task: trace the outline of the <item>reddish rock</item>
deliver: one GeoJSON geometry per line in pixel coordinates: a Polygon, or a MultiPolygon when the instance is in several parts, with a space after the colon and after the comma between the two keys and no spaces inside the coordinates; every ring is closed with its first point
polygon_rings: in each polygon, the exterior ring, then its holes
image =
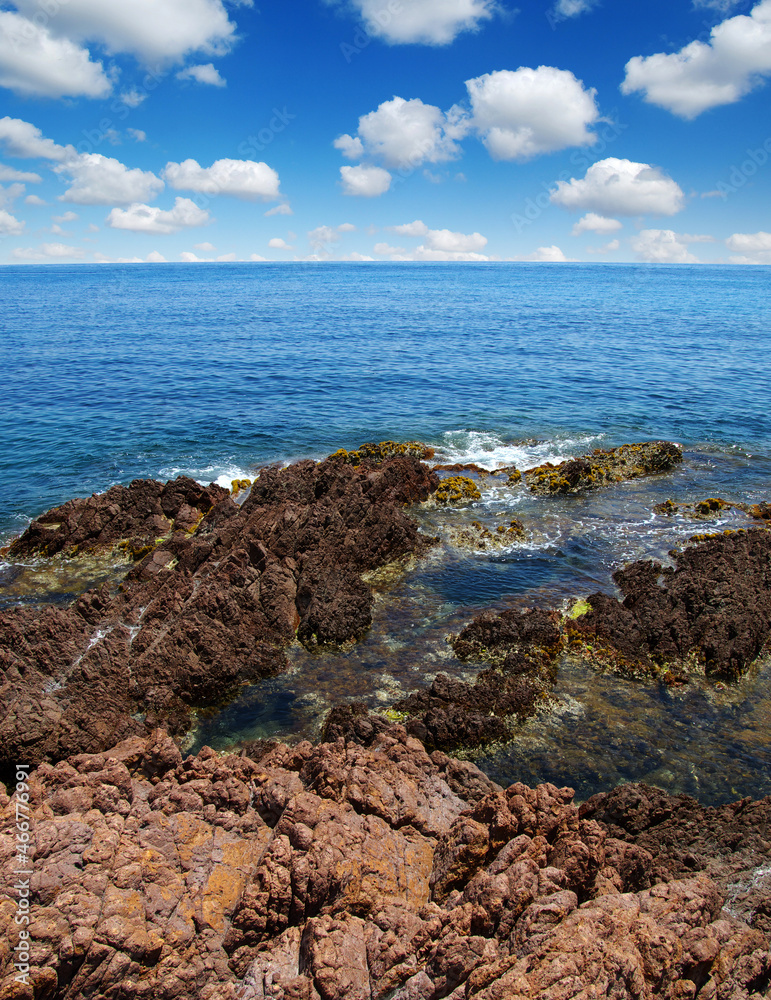
{"type": "MultiPolygon", "coordinates": [[[[364,459],[356,466],[331,459],[263,470],[241,508],[219,487],[204,488],[184,479],[167,484],[135,483],[87,501],[73,501],[40,519],[39,525],[62,522],[54,534],[58,548],[107,545],[157,518],[185,518],[186,530],[175,530],[131,568],[116,594],[106,586],[86,594],[68,608],[23,608],[0,612],[0,706],[0,762],[57,760],[77,752],[99,752],[122,738],[163,723],[175,734],[188,727],[191,707],[220,702],[243,685],[285,669],[284,649],[296,636],[309,647],[353,643],[371,624],[372,593],[361,574],[425,549],[429,542],[402,508],[410,502],[427,498],[437,478],[413,456],[399,456],[373,464],[364,459]],[[209,510],[192,533],[187,530],[192,510],[209,510]]],[[[17,544],[29,547],[44,528],[34,528],[17,544]]]]}
{"type": "Polygon", "coordinates": [[[257,1000],[442,1000],[561,1000],[582,997],[742,1000],[768,995],[771,973],[767,920],[771,887],[767,878],[771,800],[739,802],[716,810],[642,786],[628,785],[576,807],[570,789],[516,784],[503,791],[472,766],[426,750],[402,728],[394,725],[365,747],[355,743],[276,745],[256,761],[244,756],[220,756],[208,748],[184,761],[166,733],[130,739],[105,752],[40,766],[28,780],[34,851],[30,886],[31,986],[20,991],[12,958],[20,939],[14,891],[16,799],[0,795],[0,996],[78,1000],[257,1000]]]}

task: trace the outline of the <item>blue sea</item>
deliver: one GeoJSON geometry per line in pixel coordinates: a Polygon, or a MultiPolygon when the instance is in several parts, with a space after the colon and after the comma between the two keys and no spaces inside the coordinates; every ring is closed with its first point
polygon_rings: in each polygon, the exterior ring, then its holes
{"type": "MultiPolygon", "coordinates": [[[[31,518],[56,504],[144,476],[166,480],[182,473],[205,482],[250,477],[265,463],[288,462],[384,439],[420,440],[437,448],[436,461],[529,466],[631,441],[665,438],[682,444],[686,461],[675,473],[551,504],[489,481],[473,509],[416,516],[447,543],[378,598],[372,634],[352,653],[316,655],[293,649],[290,673],[253,689],[217,716],[202,718],[190,744],[227,747],[241,737],[314,735],[335,699],[356,696],[382,708],[443,670],[470,677],[476,667],[455,662],[444,639],[484,607],[555,605],[600,588],[613,593],[612,571],[633,558],[665,558],[669,549],[704,527],[684,517],[659,518],[651,508],[663,499],[690,501],[712,496],[751,503],[771,499],[771,273],[767,267],[475,263],[471,264],[223,263],[212,264],[12,266],[0,269],[3,393],[0,417],[0,544],[22,531],[31,518]],[[463,552],[452,545],[452,529],[471,516],[491,525],[511,514],[529,526],[528,543],[492,554],[463,552]]],[[[637,777],[711,801],[771,791],[769,672],[764,661],[736,688],[721,693],[695,684],[682,694],[643,688],[566,664],[561,677],[558,708],[523,726],[513,744],[479,760],[498,780],[548,780],[573,784],[581,794],[637,777]]],[[[50,583],[18,593],[5,584],[0,564],[0,603],[52,599],[50,583]]],[[[736,527],[736,512],[727,512],[714,525],[736,527]]],[[[53,596],[60,601],[71,597],[63,583],[53,596]]]]}

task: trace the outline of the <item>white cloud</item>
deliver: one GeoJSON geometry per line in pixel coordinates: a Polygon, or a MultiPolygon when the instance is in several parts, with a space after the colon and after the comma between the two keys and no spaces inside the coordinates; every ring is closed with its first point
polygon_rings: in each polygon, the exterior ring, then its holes
{"type": "Polygon", "coordinates": [[[698,259],[689,252],[685,240],[681,236],[671,230],[650,229],[641,231],[630,243],[639,260],[647,262],[662,263],[697,263],[698,259]]]}
{"type": "Polygon", "coordinates": [[[6,116],[0,120],[0,142],[4,143],[8,155],[17,158],[42,158],[57,161],[62,161],[77,154],[72,146],[62,147],[52,140],[44,137],[40,129],[28,122],[6,116]]]}
{"type": "Polygon", "coordinates": [[[771,264],[771,233],[760,231],[753,234],[734,234],[725,241],[728,249],[742,256],[730,258],[732,263],[749,264],[771,264]]]}
{"type": "Polygon", "coordinates": [[[147,91],[139,91],[134,89],[121,93],[120,98],[121,102],[127,106],[133,109],[139,106],[147,99],[148,95],[147,91]]]}
{"type": "Polygon", "coordinates": [[[84,205],[119,205],[130,204],[154,198],[164,187],[163,181],[151,172],[137,168],[131,169],[116,159],[107,157],[97,153],[85,153],[68,160],[54,168],[57,173],[70,175],[73,183],[58,200],[84,205]]]}
{"type": "Polygon", "coordinates": [[[616,231],[622,228],[623,224],[618,220],[606,217],[590,212],[584,216],[573,226],[572,235],[577,236],[585,232],[593,232],[599,234],[604,234],[616,231]]]}
{"type": "Polygon", "coordinates": [[[69,258],[83,258],[85,251],[81,248],[74,247],[59,243],[44,243],[38,248],[18,248],[13,251],[13,256],[18,259],[40,261],[38,260],[69,258]]]}
{"type": "Polygon", "coordinates": [[[22,95],[56,98],[84,96],[94,98],[106,97],[112,91],[112,83],[105,73],[101,62],[92,62],[88,50],[67,38],[55,37],[46,26],[40,26],[14,12],[0,11],[0,85],[22,95]]]}
{"type": "Polygon", "coordinates": [[[216,247],[212,243],[208,242],[203,242],[194,245],[194,249],[204,252],[216,252],[216,247]]]}
{"type": "Polygon", "coordinates": [[[358,165],[339,168],[343,185],[343,194],[352,196],[367,197],[376,197],[381,195],[389,189],[392,178],[388,171],[379,167],[358,165]]]}
{"type": "Polygon", "coordinates": [[[493,158],[497,160],[526,160],[540,154],[553,152],[567,147],[588,145],[595,142],[595,136],[587,128],[599,120],[594,88],[587,90],[571,72],[548,66],[540,66],[536,69],[521,67],[515,71],[503,70],[483,75],[466,82],[473,113],[472,123],[493,158]]]}
{"type": "Polygon", "coordinates": [[[266,258],[254,253],[250,255],[249,260],[259,262],[266,262],[268,258],[266,258]]]}
{"type": "Polygon", "coordinates": [[[341,233],[352,232],[356,231],[357,227],[350,223],[343,223],[337,227],[337,231],[341,233]]]}
{"type": "Polygon", "coordinates": [[[39,174],[32,172],[19,171],[0,163],[0,181],[14,181],[28,183],[38,183],[43,181],[39,174]]]}
{"type": "Polygon", "coordinates": [[[594,254],[605,254],[609,252],[613,252],[619,249],[621,244],[617,238],[599,247],[587,247],[586,249],[587,253],[594,254]]]}
{"type": "Polygon", "coordinates": [[[440,230],[427,230],[427,249],[452,253],[462,253],[477,252],[483,249],[488,242],[487,238],[477,232],[470,235],[444,229],[440,230]]]}
{"type": "Polygon", "coordinates": [[[625,159],[607,158],[595,163],[589,167],[584,178],[558,182],[550,197],[552,203],[571,210],[592,210],[602,215],[637,215],[647,213],[658,215],[672,215],[684,208],[684,195],[678,184],[658,169],[647,164],[633,162],[625,159]]]}
{"type": "Polygon", "coordinates": [[[15,236],[20,235],[24,232],[25,225],[24,221],[20,221],[4,209],[0,209],[0,236],[15,236]]]}
{"type": "Polygon", "coordinates": [[[760,84],[763,77],[771,74],[771,0],[761,0],[748,15],[737,15],[712,28],[710,42],[694,41],[675,53],[657,53],[647,57],[635,56],[626,65],[626,76],[621,88],[624,94],[642,91],[646,101],[660,106],[685,119],[691,119],[711,108],[736,102],[760,84]]]}
{"type": "Polygon", "coordinates": [[[360,253],[356,251],[354,251],[337,259],[343,261],[368,262],[374,261],[374,258],[360,253]]]}
{"type": "Polygon", "coordinates": [[[534,252],[528,255],[514,257],[513,260],[522,261],[551,262],[565,262],[568,260],[561,249],[555,245],[538,247],[534,252]]]}
{"type": "Polygon", "coordinates": [[[147,255],[146,261],[155,263],[166,262],[166,258],[161,254],[157,251],[153,251],[147,255]]]}
{"type": "Polygon", "coordinates": [[[293,211],[288,203],[282,203],[268,210],[263,214],[267,217],[278,215],[292,215],[293,211]]]}
{"type": "Polygon", "coordinates": [[[436,163],[453,159],[460,154],[460,149],[454,141],[458,131],[454,119],[445,115],[438,107],[425,104],[419,99],[408,100],[395,96],[392,100],[384,102],[374,111],[360,117],[357,136],[342,135],[333,143],[347,157],[352,159],[367,155],[391,168],[414,169],[426,162],[436,163]]]}
{"type": "Polygon", "coordinates": [[[271,238],[268,243],[268,246],[273,249],[287,250],[290,251],[295,249],[290,245],[282,238],[275,237],[277,238],[271,238]]]}
{"type": "Polygon", "coordinates": [[[373,248],[373,252],[381,256],[400,255],[407,252],[403,247],[393,247],[384,242],[378,242],[373,248]]]}
{"type": "Polygon", "coordinates": [[[415,220],[414,222],[387,228],[398,235],[406,236],[421,237],[426,235],[429,231],[427,225],[420,220],[415,220]]]}
{"type": "Polygon", "coordinates": [[[358,136],[354,137],[347,134],[343,134],[334,141],[333,146],[341,151],[343,156],[352,160],[357,160],[363,157],[365,151],[362,141],[358,136]]]}
{"type": "Polygon", "coordinates": [[[597,4],[598,0],[559,0],[552,9],[551,16],[555,21],[559,21],[576,17],[588,12],[594,8],[597,4]]]}
{"type": "Polygon", "coordinates": [[[212,220],[208,212],[201,209],[190,199],[177,197],[174,208],[168,211],[142,204],[132,204],[126,211],[115,207],[109,214],[106,221],[110,228],[160,234],[170,234],[182,229],[206,225],[212,220]]]}
{"type": "Polygon", "coordinates": [[[204,262],[204,259],[200,258],[195,254],[191,252],[187,251],[180,252],[180,259],[185,262],[204,262]]]}
{"type": "Polygon", "coordinates": [[[43,199],[36,195],[32,194],[33,195],[28,195],[25,199],[25,204],[32,206],[46,206],[48,203],[43,200],[43,199]]]}
{"type": "MultiPolygon", "coordinates": [[[[49,20],[51,30],[76,42],[90,41],[102,44],[112,53],[131,53],[145,61],[179,61],[189,53],[202,52],[213,55],[223,54],[231,48],[235,38],[235,25],[230,22],[223,0],[131,0],[130,4],[122,0],[68,0],[56,6],[56,15],[49,20]]],[[[20,12],[32,19],[40,12],[39,0],[14,0],[20,12]]],[[[249,5],[251,0],[241,0],[249,5]]]]}
{"type": "Polygon", "coordinates": [[[193,79],[199,83],[220,87],[225,87],[226,83],[212,63],[191,66],[175,74],[179,80],[193,79]]]}
{"type": "Polygon", "coordinates": [[[272,200],[279,197],[279,177],[276,171],[263,162],[244,160],[223,159],[215,161],[210,168],[202,168],[195,159],[189,159],[180,163],[168,162],[162,175],[174,189],[189,190],[213,195],[224,194],[247,200],[272,200]]]}
{"type": "Polygon", "coordinates": [[[127,133],[137,142],[143,142],[147,141],[147,135],[145,131],[137,129],[131,128],[127,128],[127,133]]]}
{"type": "Polygon", "coordinates": [[[323,225],[312,230],[307,233],[312,250],[316,253],[320,253],[329,254],[328,244],[333,244],[339,242],[341,237],[338,229],[323,225]]]}
{"type": "Polygon", "coordinates": [[[496,9],[495,0],[402,0],[398,3],[386,5],[385,0],[350,0],[351,4],[360,14],[369,33],[380,37],[389,44],[416,44],[441,45],[450,44],[461,32],[478,30],[482,23],[492,17],[496,9]]]}
{"type": "Polygon", "coordinates": [[[217,256],[217,262],[231,262],[236,260],[236,252],[231,253],[217,256]]]}
{"type": "Polygon", "coordinates": [[[74,221],[79,218],[78,214],[72,211],[67,211],[61,215],[52,217],[52,221],[56,223],[65,223],[74,221]]]}
{"type": "Polygon", "coordinates": [[[0,184],[0,207],[11,204],[25,192],[25,185],[20,183],[13,183],[7,188],[3,188],[0,184]]]}

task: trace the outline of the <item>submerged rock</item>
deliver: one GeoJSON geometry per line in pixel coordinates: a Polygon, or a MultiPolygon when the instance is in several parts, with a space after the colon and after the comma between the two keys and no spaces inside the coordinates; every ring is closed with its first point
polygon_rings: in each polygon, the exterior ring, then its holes
{"type": "MultiPolygon", "coordinates": [[[[0,907],[5,915],[0,952],[0,996],[25,1000],[46,996],[80,1000],[291,1000],[563,1000],[567,997],[630,997],[675,1000],[697,996],[742,1000],[767,995],[771,966],[766,924],[770,897],[766,872],[771,800],[741,802],[717,811],[634,784],[576,807],[571,788],[494,785],[475,766],[426,749],[394,725],[367,748],[347,742],[274,747],[256,761],[244,756],[219,756],[208,748],[185,761],[164,733],[128,740],[104,752],[41,767],[28,778],[30,825],[36,833],[28,928],[14,924],[16,853],[12,836],[0,837],[0,907]],[[19,930],[29,930],[29,983],[18,983],[14,948],[24,943],[19,930]],[[742,891],[755,878],[754,896],[742,891]]],[[[17,801],[0,792],[2,831],[15,829],[17,801]]]]}
{"type": "Polygon", "coordinates": [[[657,441],[623,445],[617,448],[608,450],[596,449],[593,453],[555,465],[548,463],[526,471],[525,481],[532,492],[542,495],[564,494],[667,471],[682,462],[682,452],[678,445],[668,442],[657,441]]]}
{"type": "MultiPolygon", "coordinates": [[[[403,509],[406,504],[426,499],[438,478],[414,457],[400,455],[377,464],[304,461],[285,469],[264,468],[240,508],[224,490],[196,487],[202,497],[219,499],[193,530],[175,530],[131,568],[116,594],[107,585],[85,594],[69,608],[36,607],[14,608],[0,613],[0,706],[0,762],[57,760],[76,752],[99,752],[119,739],[162,723],[178,734],[189,727],[191,708],[220,703],[240,686],[286,669],[285,647],[296,638],[309,647],[353,643],[370,626],[373,594],[361,576],[411,553],[420,554],[430,543],[403,509]]],[[[182,496],[178,481],[170,484],[136,484],[118,495],[135,497],[137,507],[114,517],[116,538],[126,522],[148,523],[165,496],[182,496]]],[[[91,501],[73,502],[68,510],[95,509],[91,501]]],[[[179,519],[184,503],[167,506],[179,519]]],[[[39,520],[50,525],[52,514],[39,520]]]]}

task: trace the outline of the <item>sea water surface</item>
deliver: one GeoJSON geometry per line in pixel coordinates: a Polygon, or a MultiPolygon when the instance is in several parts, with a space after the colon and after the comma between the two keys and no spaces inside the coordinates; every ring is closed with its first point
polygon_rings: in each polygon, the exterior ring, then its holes
{"type": "MultiPolygon", "coordinates": [[[[231,706],[202,720],[189,745],[228,747],[241,738],[315,736],[331,704],[347,696],[383,708],[443,670],[470,678],[478,667],[456,661],[444,638],[485,607],[559,606],[598,589],[613,593],[612,571],[634,558],[661,558],[695,532],[742,525],[735,510],[707,524],[653,514],[662,499],[689,501],[715,496],[748,503],[771,499],[771,286],[768,267],[476,263],[464,264],[226,263],[222,264],[23,266],[0,269],[3,391],[0,425],[0,544],[22,531],[32,517],[59,503],[141,477],[167,479],[183,473],[205,482],[252,476],[265,463],[314,458],[367,441],[418,439],[437,448],[437,461],[526,467],[632,441],[663,438],[682,444],[686,461],[673,474],[547,502],[491,477],[481,482],[482,500],[458,512],[415,511],[425,529],[443,539],[429,557],[378,595],[372,631],[354,651],[314,655],[293,647],[290,673],[245,691],[231,706]],[[516,515],[528,528],[527,541],[493,553],[468,553],[453,545],[452,528],[474,518],[492,527],[516,515]]],[[[520,727],[512,744],[478,760],[498,780],[550,780],[576,787],[581,797],[621,781],[642,779],[710,801],[771,793],[771,667],[763,660],[737,687],[721,691],[697,683],[675,692],[599,676],[579,664],[562,664],[555,708],[520,727]]],[[[53,599],[67,601],[90,582],[66,568],[0,565],[0,605],[53,599]]]]}

